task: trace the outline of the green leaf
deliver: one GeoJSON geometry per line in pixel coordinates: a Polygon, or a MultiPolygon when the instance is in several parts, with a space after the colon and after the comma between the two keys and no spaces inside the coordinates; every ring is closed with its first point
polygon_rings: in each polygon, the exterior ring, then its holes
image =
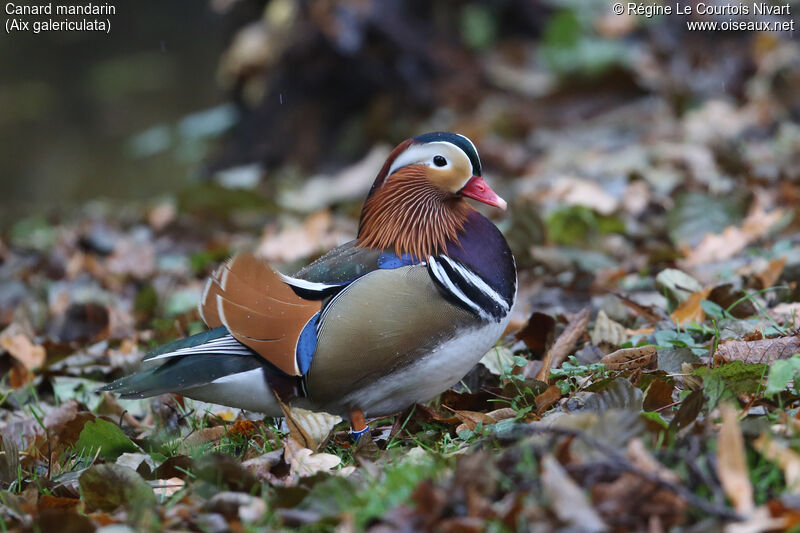
{"type": "Polygon", "coordinates": [[[703,300],[699,303],[701,307],[707,316],[719,320],[725,318],[726,313],[725,309],[716,303],[709,300],[703,300]]]}
{"type": "Polygon", "coordinates": [[[788,359],[774,361],[770,367],[766,390],[766,395],[774,395],[783,391],[787,388],[790,382],[797,376],[800,371],[800,358],[796,355],[788,359]]]}
{"type": "Polygon", "coordinates": [[[704,390],[709,402],[709,410],[713,409],[722,400],[729,400],[735,402],[739,394],[748,393],[756,393],[761,387],[762,378],[766,375],[768,368],[767,364],[746,364],[740,361],[734,361],[711,369],[704,367],[697,369],[694,374],[702,377],[704,382],[704,390]]]}
{"type": "Polygon", "coordinates": [[[75,449],[84,456],[93,456],[98,453],[101,458],[112,461],[124,453],[141,451],[122,431],[117,425],[102,419],[86,422],[75,445],[75,449]]]}

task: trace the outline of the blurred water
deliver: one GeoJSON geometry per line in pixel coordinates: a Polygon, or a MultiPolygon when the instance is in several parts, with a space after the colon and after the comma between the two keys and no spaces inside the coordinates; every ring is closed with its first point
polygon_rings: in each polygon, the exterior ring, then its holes
{"type": "Polygon", "coordinates": [[[70,209],[91,198],[106,197],[119,200],[147,198],[179,188],[205,157],[209,145],[207,139],[223,130],[233,117],[215,81],[217,62],[225,43],[224,21],[209,10],[207,3],[194,0],[138,0],[134,2],[118,2],[110,36],[100,32],[0,33],[0,229],[22,216],[70,209]]]}

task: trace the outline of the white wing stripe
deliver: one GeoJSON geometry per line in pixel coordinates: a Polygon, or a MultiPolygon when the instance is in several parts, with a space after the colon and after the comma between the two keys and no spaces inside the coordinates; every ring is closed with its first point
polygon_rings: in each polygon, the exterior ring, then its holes
{"type": "Polygon", "coordinates": [[[229,334],[200,345],[183,348],[170,352],[158,355],[149,359],[149,361],[193,354],[212,353],[217,354],[240,355],[250,355],[252,351],[229,334]]]}

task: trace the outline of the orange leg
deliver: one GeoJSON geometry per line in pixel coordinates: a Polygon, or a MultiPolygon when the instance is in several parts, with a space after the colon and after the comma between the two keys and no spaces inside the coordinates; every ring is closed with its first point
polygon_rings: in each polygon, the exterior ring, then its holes
{"type": "Polygon", "coordinates": [[[361,409],[355,408],[351,408],[349,413],[351,424],[351,435],[354,441],[356,441],[365,433],[371,429],[366,424],[363,412],[361,409]]]}

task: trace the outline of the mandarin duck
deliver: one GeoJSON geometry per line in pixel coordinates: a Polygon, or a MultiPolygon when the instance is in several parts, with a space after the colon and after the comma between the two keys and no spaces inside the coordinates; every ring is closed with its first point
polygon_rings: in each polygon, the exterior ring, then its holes
{"type": "Polygon", "coordinates": [[[474,144],[462,135],[436,131],[404,141],[391,152],[370,189],[362,209],[357,238],[331,251],[291,276],[280,273],[250,253],[235,256],[215,271],[205,285],[198,312],[210,330],[157,348],[143,359],[146,370],[113,382],[100,390],[113,391],[125,398],[142,398],[170,392],[196,399],[281,417],[281,409],[275,395],[291,405],[349,417],[355,436],[367,430],[365,418],[394,414],[414,403],[428,401],[458,382],[503,335],[516,296],[517,278],[514,258],[500,230],[466,201],[466,197],[504,210],[507,204],[481,178],[481,164],[474,144]]]}

